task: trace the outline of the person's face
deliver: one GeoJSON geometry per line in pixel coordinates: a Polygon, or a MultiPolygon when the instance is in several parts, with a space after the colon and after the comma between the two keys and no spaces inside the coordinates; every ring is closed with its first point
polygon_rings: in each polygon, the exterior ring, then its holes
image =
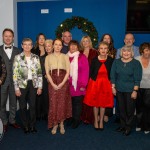
{"type": "Polygon", "coordinates": [[[82,42],[84,48],[89,48],[90,46],[90,41],[86,38],[84,38],[82,42]]]}
{"type": "Polygon", "coordinates": [[[99,47],[98,52],[99,50],[100,56],[107,56],[108,50],[108,46],[103,44],[102,43],[99,47]]]}
{"type": "Polygon", "coordinates": [[[70,47],[69,51],[71,52],[69,53],[73,53],[77,51],[78,51],[78,49],[77,45],[73,44],[71,44],[70,47]]]}
{"type": "Polygon", "coordinates": [[[24,41],[22,45],[23,51],[26,52],[31,52],[31,50],[33,46],[32,47],[32,42],[30,41],[24,41]]]}
{"type": "Polygon", "coordinates": [[[143,50],[143,54],[142,55],[146,58],[150,58],[150,49],[146,48],[143,50]]]}
{"type": "Polygon", "coordinates": [[[109,35],[105,35],[103,39],[103,41],[109,44],[110,44],[111,40],[109,35]]]}
{"type": "Polygon", "coordinates": [[[60,52],[62,48],[62,42],[58,40],[57,39],[54,43],[53,48],[54,48],[54,52],[60,52]]]}
{"type": "Polygon", "coordinates": [[[64,32],[62,38],[63,42],[68,45],[71,40],[72,40],[72,36],[71,36],[70,32],[64,32]]]}
{"type": "Polygon", "coordinates": [[[133,35],[131,34],[127,34],[125,37],[124,41],[125,45],[130,46],[132,46],[135,40],[134,39],[133,35]]]}
{"type": "Polygon", "coordinates": [[[132,54],[131,50],[127,49],[123,49],[122,52],[122,58],[127,59],[128,59],[132,58],[132,54]]]}
{"type": "Polygon", "coordinates": [[[5,31],[3,35],[3,40],[4,44],[9,45],[11,45],[13,42],[14,38],[13,34],[9,31],[5,31]]]}
{"type": "Polygon", "coordinates": [[[52,44],[48,43],[45,44],[45,49],[47,53],[51,53],[52,51],[52,47],[53,49],[52,44]]]}
{"type": "Polygon", "coordinates": [[[42,35],[40,35],[38,40],[38,44],[41,46],[43,46],[45,41],[45,37],[42,35]]]}

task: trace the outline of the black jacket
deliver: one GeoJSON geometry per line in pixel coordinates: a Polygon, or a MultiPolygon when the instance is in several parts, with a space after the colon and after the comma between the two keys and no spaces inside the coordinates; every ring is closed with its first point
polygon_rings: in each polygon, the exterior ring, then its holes
{"type": "MultiPolygon", "coordinates": [[[[102,64],[98,59],[98,57],[95,57],[92,61],[90,68],[90,77],[92,80],[96,80],[98,74],[99,68],[100,68],[102,64]]],[[[108,56],[106,61],[104,63],[106,67],[108,75],[108,79],[110,80],[110,73],[112,64],[114,59],[108,56]]]]}

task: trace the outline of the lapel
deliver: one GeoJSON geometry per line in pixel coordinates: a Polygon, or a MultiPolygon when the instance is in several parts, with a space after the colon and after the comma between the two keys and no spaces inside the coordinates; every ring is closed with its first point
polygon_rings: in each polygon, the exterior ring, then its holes
{"type": "MultiPolygon", "coordinates": [[[[27,60],[25,59],[25,55],[23,51],[20,55],[20,58],[26,67],[28,67],[27,64],[27,60]]],[[[30,56],[31,64],[31,68],[34,67],[34,54],[31,53],[31,58],[30,56]]]]}
{"type": "Polygon", "coordinates": [[[13,45],[11,57],[10,59],[13,60],[15,56],[17,53],[16,54],[16,49],[14,47],[13,45]]]}
{"type": "Polygon", "coordinates": [[[2,50],[1,48],[2,52],[2,56],[5,61],[9,61],[9,59],[5,51],[4,50],[4,45],[2,45],[2,50]]]}
{"type": "Polygon", "coordinates": [[[4,44],[2,47],[2,52],[5,60],[6,57],[8,61],[9,60],[13,60],[13,58],[14,58],[16,54],[16,51],[13,45],[12,51],[11,58],[9,59],[5,51],[4,50],[4,44]]]}

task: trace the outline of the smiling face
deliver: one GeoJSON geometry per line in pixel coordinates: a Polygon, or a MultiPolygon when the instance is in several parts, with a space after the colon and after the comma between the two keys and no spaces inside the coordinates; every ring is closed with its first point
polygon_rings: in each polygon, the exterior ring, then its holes
{"type": "Polygon", "coordinates": [[[32,43],[32,41],[28,40],[24,41],[23,40],[22,47],[24,52],[26,53],[30,53],[33,46],[32,43]]]}
{"type": "Polygon", "coordinates": [[[108,43],[109,45],[111,41],[111,39],[109,35],[105,35],[103,39],[103,41],[108,43]]]}
{"type": "Polygon", "coordinates": [[[90,40],[89,42],[88,38],[84,38],[82,42],[83,47],[86,48],[90,48],[90,40]]]}
{"type": "Polygon", "coordinates": [[[45,41],[45,37],[42,35],[40,35],[38,39],[38,45],[43,46],[45,41]]]}
{"type": "Polygon", "coordinates": [[[74,53],[74,52],[78,51],[78,46],[77,45],[72,43],[70,46],[70,50],[69,48],[70,53],[74,53]]]}
{"type": "Polygon", "coordinates": [[[8,46],[12,44],[14,39],[14,35],[9,31],[5,31],[3,35],[3,40],[4,44],[8,45],[8,46]]]}
{"type": "Polygon", "coordinates": [[[107,45],[103,43],[104,44],[100,44],[98,50],[100,54],[100,56],[102,56],[106,57],[108,52],[108,45],[107,45]]]}
{"type": "Polygon", "coordinates": [[[130,49],[122,49],[122,58],[127,60],[131,58],[132,58],[132,50],[130,49]]]}
{"type": "Polygon", "coordinates": [[[142,52],[143,57],[148,58],[150,58],[150,49],[148,48],[146,48],[143,50],[143,54],[142,52]]]}
{"type": "Polygon", "coordinates": [[[45,43],[45,49],[48,54],[51,53],[53,48],[52,43],[47,43],[49,42],[45,43]]]}
{"type": "Polygon", "coordinates": [[[125,45],[128,46],[132,46],[135,40],[133,35],[131,34],[126,34],[124,41],[125,45]]]}
{"type": "Polygon", "coordinates": [[[62,36],[62,41],[63,39],[64,44],[68,45],[71,40],[72,40],[72,36],[70,32],[66,31],[67,32],[64,32],[62,36]]]}

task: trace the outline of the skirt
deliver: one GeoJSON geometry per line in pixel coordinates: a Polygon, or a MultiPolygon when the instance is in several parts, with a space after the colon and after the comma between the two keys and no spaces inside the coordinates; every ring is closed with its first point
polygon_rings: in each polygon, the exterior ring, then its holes
{"type": "MultiPolygon", "coordinates": [[[[48,122],[48,128],[51,128],[56,125],[62,121],[63,121],[68,118],[72,117],[72,106],[70,93],[69,88],[69,82],[68,79],[61,89],[57,90],[54,90],[54,89],[50,83],[49,84],[49,105],[48,122]]],[[[57,69],[54,69],[50,74],[53,81],[56,85],[60,84],[63,80],[66,74],[66,70],[60,69],[59,68],[59,77],[57,73],[58,71],[57,69]]]]}

